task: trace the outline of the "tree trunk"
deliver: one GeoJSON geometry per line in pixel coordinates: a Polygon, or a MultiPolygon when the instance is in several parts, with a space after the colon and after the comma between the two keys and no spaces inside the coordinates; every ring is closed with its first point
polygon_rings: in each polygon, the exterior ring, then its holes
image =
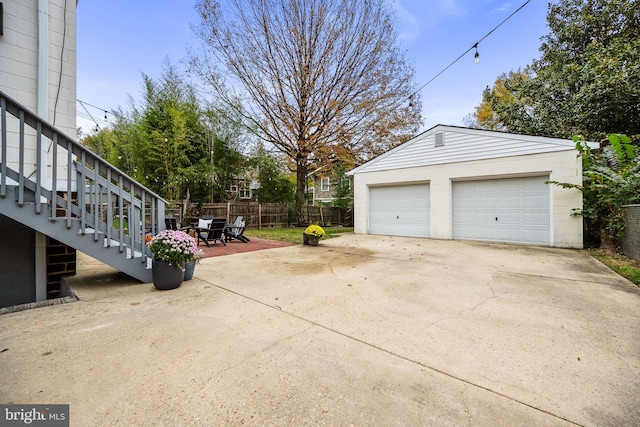
{"type": "Polygon", "coordinates": [[[605,230],[600,230],[600,242],[599,249],[606,251],[615,252],[616,250],[616,245],[614,241],[610,236],[605,230]]]}
{"type": "Polygon", "coordinates": [[[296,211],[296,215],[298,219],[303,215],[303,209],[306,204],[306,194],[307,172],[307,165],[306,161],[302,162],[298,161],[296,169],[296,203],[295,207],[296,211]]]}

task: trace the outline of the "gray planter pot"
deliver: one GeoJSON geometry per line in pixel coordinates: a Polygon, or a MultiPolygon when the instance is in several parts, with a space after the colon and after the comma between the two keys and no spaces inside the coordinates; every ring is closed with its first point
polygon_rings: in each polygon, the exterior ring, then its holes
{"type": "Polygon", "coordinates": [[[152,263],[152,277],[154,286],[160,290],[167,290],[174,289],[180,286],[184,279],[184,268],[185,262],[181,261],[178,266],[162,261],[154,261],[152,263]]]}
{"type": "Polygon", "coordinates": [[[192,279],[194,273],[196,262],[194,261],[190,261],[185,263],[184,281],[187,281],[192,279]]]}
{"type": "Polygon", "coordinates": [[[306,245],[314,246],[318,246],[319,240],[319,238],[312,235],[309,235],[305,233],[303,233],[303,244],[306,245]]]}

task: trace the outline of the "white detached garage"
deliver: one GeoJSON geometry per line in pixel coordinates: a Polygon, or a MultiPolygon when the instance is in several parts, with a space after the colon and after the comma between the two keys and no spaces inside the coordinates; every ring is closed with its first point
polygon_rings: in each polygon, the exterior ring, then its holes
{"type": "Polygon", "coordinates": [[[439,125],[350,172],[354,177],[355,233],[516,243],[575,248],[581,248],[583,243],[581,216],[570,216],[574,210],[582,207],[581,191],[562,188],[544,183],[549,180],[581,184],[582,180],[581,162],[572,140],[530,136],[439,125]]]}

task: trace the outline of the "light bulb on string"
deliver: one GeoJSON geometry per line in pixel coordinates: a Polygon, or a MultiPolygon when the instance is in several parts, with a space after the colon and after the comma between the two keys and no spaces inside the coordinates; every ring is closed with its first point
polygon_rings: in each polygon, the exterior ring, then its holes
{"type": "Polygon", "coordinates": [[[413,100],[412,96],[423,90],[427,86],[451,67],[457,62],[468,54],[471,50],[475,49],[474,61],[477,65],[480,61],[480,57],[479,53],[477,49],[478,44],[484,40],[500,27],[528,4],[532,1],[530,0],[526,0],[523,4],[502,21],[487,33],[474,44],[455,59],[445,67],[429,80],[417,89],[413,94],[409,96],[409,106],[411,106],[413,100]]]}

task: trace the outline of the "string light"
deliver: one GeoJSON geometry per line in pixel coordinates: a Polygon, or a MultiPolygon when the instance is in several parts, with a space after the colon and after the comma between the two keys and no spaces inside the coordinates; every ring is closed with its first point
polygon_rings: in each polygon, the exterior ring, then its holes
{"type": "MultiPolygon", "coordinates": [[[[96,128],[92,128],[95,132],[99,132],[102,129],[98,123],[99,120],[95,118],[87,109],[86,106],[88,106],[100,110],[104,111],[105,115],[105,120],[107,120],[108,111],[84,101],[77,99],[77,101],[83,108],[86,113],[77,112],[77,115],[84,117],[85,115],[94,122],[96,128]]],[[[138,124],[149,130],[155,130],[163,133],[167,130],[154,127],[149,125],[145,123],[146,124],[138,124]]],[[[210,145],[210,143],[192,139],[190,137],[185,139],[191,143],[202,145],[210,145]]],[[[111,114],[120,118],[130,123],[134,123],[133,121],[124,117],[120,116],[112,110],[111,114]]],[[[233,150],[225,147],[220,147],[217,149],[228,150],[233,150]]],[[[169,140],[165,137],[164,140],[166,142],[169,140]]]]}
{"type": "Polygon", "coordinates": [[[84,102],[77,99],[77,101],[83,108],[88,116],[94,121],[95,127],[95,132],[99,132],[100,130],[100,128],[98,124],[96,119],[94,118],[86,107],[87,105],[92,107],[97,108],[97,107],[90,105],[92,104],[84,103],[84,102]]]}
{"type": "Polygon", "coordinates": [[[438,77],[446,71],[468,53],[475,48],[474,61],[477,64],[480,60],[479,54],[477,49],[479,44],[522,9],[532,0],[527,0],[517,9],[501,22],[470,47],[443,69],[418,89],[409,96],[409,105],[413,107],[413,97],[438,77]]]}

